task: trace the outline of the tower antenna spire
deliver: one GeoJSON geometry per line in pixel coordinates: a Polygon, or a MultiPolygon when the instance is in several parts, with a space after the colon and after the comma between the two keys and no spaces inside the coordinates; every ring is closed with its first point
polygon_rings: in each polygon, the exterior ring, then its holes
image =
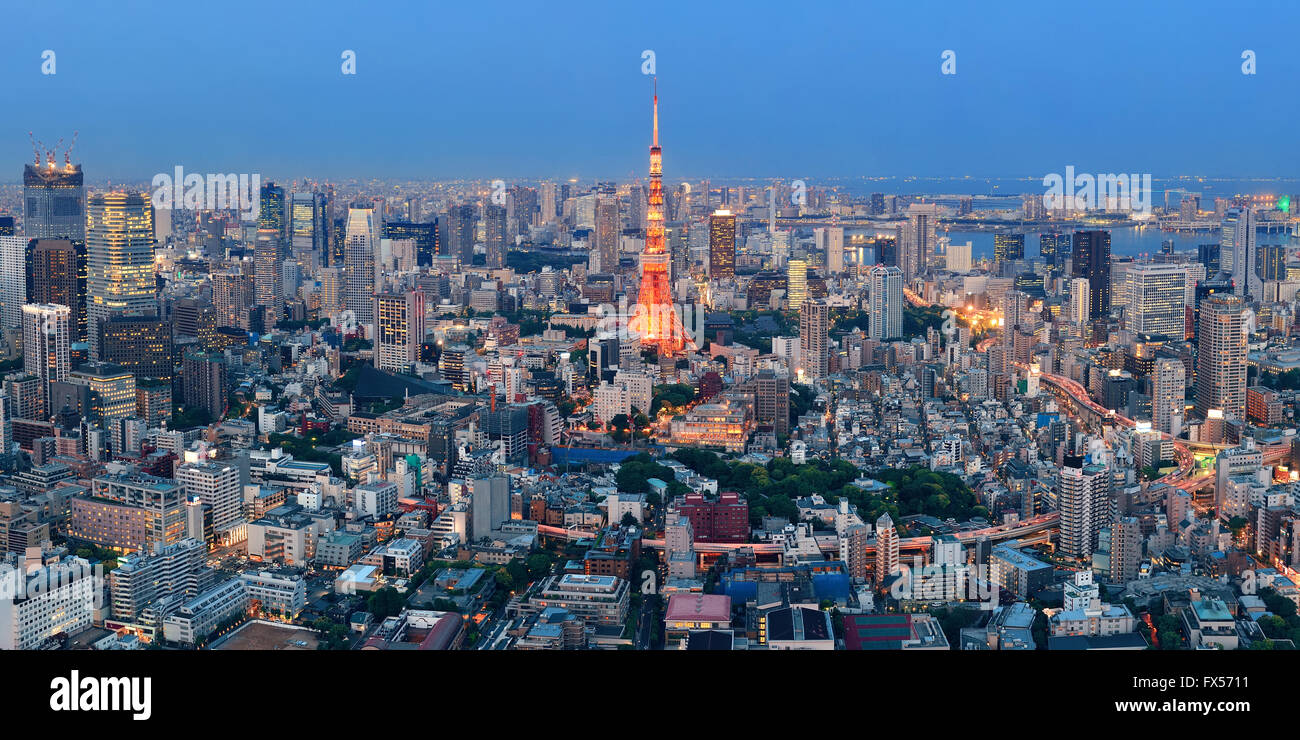
{"type": "Polygon", "coordinates": [[[659,129],[657,83],[657,75],[653,80],[654,93],[653,94],[653,146],[659,147],[659,129]]]}

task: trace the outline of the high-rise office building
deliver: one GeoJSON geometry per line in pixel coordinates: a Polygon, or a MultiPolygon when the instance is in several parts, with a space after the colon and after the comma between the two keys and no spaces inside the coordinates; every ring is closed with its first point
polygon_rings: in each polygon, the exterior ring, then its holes
{"type": "Polygon", "coordinates": [[[1213,409],[1244,420],[1246,407],[1247,342],[1243,327],[1245,306],[1241,297],[1232,294],[1216,293],[1201,300],[1198,310],[1198,339],[1195,396],[1195,410],[1200,417],[1206,418],[1213,409]]]}
{"type": "Polygon", "coordinates": [[[73,314],[74,341],[87,342],[86,307],[86,255],[84,242],[76,242],[60,239],[37,239],[29,243],[26,254],[27,302],[56,304],[69,306],[73,314]]]}
{"type": "Polygon", "coordinates": [[[1257,248],[1256,272],[1262,281],[1282,281],[1287,279],[1287,248],[1281,245],[1262,245],[1257,248]]]}
{"type": "Polygon", "coordinates": [[[447,238],[443,241],[447,244],[449,254],[459,257],[461,264],[466,267],[473,264],[475,224],[475,208],[467,203],[462,205],[454,205],[449,208],[446,223],[447,238]]]}
{"type": "Polygon", "coordinates": [[[829,274],[834,275],[844,272],[844,228],[833,226],[814,229],[814,241],[818,249],[824,252],[826,269],[829,274]]]}
{"type": "Polygon", "coordinates": [[[71,369],[71,310],[66,306],[51,304],[25,304],[20,311],[24,346],[24,371],[39,378],[42,413],[47,414],[52,411],[48,407],[50,382],[66,380],[71,369]]]}
{"type": "Polygon", "coordinates": [[[46,164],[24,165],[24,178],[23,235],[30,239],[65,239],[73,241],[84,240],[86,227],[84,177],[80,165],[67,164],[58,167],[51,158],[46,164]]]}
{"type": "Polygon", "coordinates": [[[880,340],[903,338],[903,273],[898,267],[878,265],[870,270],[870,311],[869,334],[870,338],[880,340]]]}
{"type": "Polygon", "coordinates": [[[425,334],[425,301],[423,292],[417,290],[400,295],[382,294],[375,297],[376,330],[375,334],[374,363],[377,368],[397,373],[406,372],[419,356],[419,349],[425,334]]]}
{"type": "Polygon", "coordinates": [[[490,268],[502,268],[506,266],[507,244],[507,212],[505,207],[496,205],[487,205],[484,209],[485,243],[486,255],[486,266],[490,268]]]}
{"type": "Polygon", "coordinates": [[[1174,342],[1184,338],[1186,323],[1186,305],[1188,270],[1185,265],[1160,263],[1142,263],[1128,266],[1125,272],[1125,291],[1127,302],[1125,320],[1127,328],[1140,333],[1164,335],[1174,342]]]}
{"type": "Polygon", "coordinates": [[[807,298],[807,264],[805,260],[799,259],[792,259],[787,262],[786,268],[787,302],[790,310],[799,310],[807,298]]]}
{"type": "Polygon", "coordinates": [[[911,204],[908,209],[908,219],[903,226],[899,250],[899,259],[905,285],[910,283],[916,277],[926,272],[933,257],[937,245],[936,232],[939,214],[937,204],[929,203],[911,204]]]}
{"type": "Polygon", "coordinates": [[[1057,494],[1061,517],[1061,541],[1060,552],[1065,556],[1080,559],[1090,559],[1098,544],[1100,531],[1112,520],[1110,493],[1112,480],[1106,465],[1088,462],[1083,456],[1066,455],[1058,473],[1057,494]]]}
{"type": "Polygon", "coordinates": [[[270,229],[258,228],[254,246],[254,296],[255,304],[264,307],[266,328],[268,332],[284,315],[283,275],[282,265],[285,257],[282,237],[270,229]]]}
{"type": "Polygon", "coordinates": [[[723,279],[735,277],[736,229],[736,216],[729,210],[717,210],[710,216],[709,247],[709,267],[708,274],[711,279],[723,279]]]}
{"type": "Polygon", "coordinates": [[[262,185],[260,190],[258,226],[259,231],[271,231],[283,239],[287,235],[288,215],[288,210],[284,188],[269,181],[262,185]]]}
{"type": "Polygon", "coordinates": [[[1073,233],[1072,258],[1072,276],[1076,278],[1086,278],[1089,282],[1089,318],[1094,319],[1106,316],[1111,309],[1111,284],[1110,233],[1106,231],[1081,231],[1073,233]]]}
{"type": "Polygon", "coordinates": [[[328,260],[325,253],[328,247],[328,236],[329,222],[326,196],[322,193],[304,192],[292,193],[289,217],[289,233],[290,245],[294,254],[300,256],[307,253],[317,253],[322,261],[328,260]]]}
{"type": "MultiPolygon", "coordinates": [[[[125,368],[105,362],[90,362],[82,365],[68,375],[68,382],[88,388],[91,401],[91,407],[87,416],[102,429],[111,432],[118,421],[135,415],[136,405],[135,377],[125,368]]],[[[124,452],[120,436],[113,434],[114,443],[112,447],[115,454],[124,452]]]]}
{"type": "Polygon", "coordinates": [[[379,232],[378,215],[373,207],[350,207],[346,229],[345,260],[345,278],[346,282],[345,309],[352,312],[357,325],[373,325],[374,296],[376,287],[376,252],[379,247],[379,232]]]}
{"type": "Polygon", "coordinates": [[[384,238],[391,239],[410,239],[416,242],[416,264],[421,267],[433,265],[433,257],[441,254],[441,245],[439,241],[438,224],[436,220],[426,223],[408,222],[385,222],[383,229],[384,238]]]}
{"type": "Polygon", "coordinates": [[[1152,422],[1155,429],[1176,436],[1181,432],[1186,399],[1186,385],[1185,368],[1181,360],[1170,358],[1157,358],[1150,376],[1152,385],[1152,422]]]}
{"type": "Polygon", "coordinates": [[[98,357],[98,323],[115,315],[144,316],[157,316],[157,286],[154,267],[155,249],[152,208],[147,196],[120,192],[92,195],[87,202],[86,248],[87,252],[87,326],[91,357],[98,357]]]}
{"type": "Polygon", "coordinates": [[[595,203],[595,223],[593,247],[598,256],[599,272],[612,274],[617,272],[619,256],[619,243],[621,236],[619,204],[616,188],[613,183],[604,182],[597,185],[595,203]]]}
{"type": "Polygon", "coordinates": [[[345,278],[343,268],[330,267],[319,270],[320,316],[333,317],[345,309],[345,278]]]}
{"type": "Polygon", "coordinates": [[[1071,257],[1071,241],[1069,234],[1054,231],[1040,233],[1039,237],[1040,255],[1049,270],[1054,271],[1060,270],[1071,257]]]}
{"type": "Polygon", "coordinates": [[[994,259],[999,262],[1011,260],[1023,260],[1025,255],[1024,247],[1025,239],[1024,234],[1012,234],[1000,233],[994,235],[994,259]]]}
{"type": "Polygon", "coordinates": [[[27,296],[27,273],[25,263],[25,254],[29,240],[24,236],[0,236],[0,317],[8,328],[20,325],[23,305],[30,302],[27,296]]]}
{"type": "MultiPolygon", "coordinates": [[[[99,345],[102,359],[106,362],[121,366],[138,379],[151,378],[170,380],[174,374],[173,335],[173,323],[161,318],[129,317],[112,317],[100,323],[99,345]]],[[[204,333],[200,326],[198,337],[204,333]]]]}
{"type": "Polygon", "coordinates": [[[828,375],[829,359],[829,307],[823,300],[817,299],[805,300],[800,310],[800,341],[803,360],[801,369],[809,378],[820,378],[828,375]]]}

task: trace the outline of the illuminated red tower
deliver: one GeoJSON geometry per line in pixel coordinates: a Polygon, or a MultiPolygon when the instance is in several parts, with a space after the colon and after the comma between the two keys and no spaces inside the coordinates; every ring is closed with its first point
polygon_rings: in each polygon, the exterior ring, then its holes
{"type": "Polygon", "coordinates": [[[665,248],[664,203],[662,180],[662,155],[659,143],[657,84],[653,100],[653,137],[650,149],[650,179],[648,199],[646,240],[641,260],[641,278],[638,301],[628,328],[640,335],[642,344],[655,346],[661,356],[679,354],[686,348],[694,348],[694,343],[685,330],[681,317],[674,309],[668,277],[668,255],[665,248]]]}

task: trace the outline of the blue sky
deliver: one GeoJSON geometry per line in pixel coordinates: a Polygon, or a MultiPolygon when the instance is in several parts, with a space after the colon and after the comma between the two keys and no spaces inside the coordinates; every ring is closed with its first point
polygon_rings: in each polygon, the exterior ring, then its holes
{"type": "Polygon", "coordinates": [[[1300,55],[1293,42],[1300,20],[1300,3],[1128,2],[662,2],[291,2],[216,2],[13,3],[2,13],[10,32],[0,50],[4,105],[0,107],[0,178],[13,181],[31,154],[27,131],[49,143],[80,130],[76,156],[91,178],[144,179],[179,164],[194,172],[255,172],[286,178],[631,177],[645,172],[651,82],[640,73],[642,49],[656,51],[667,177],[818,177],[872,175],[1037,176],[1073,165],[1080,171],[1292,177],[1300,168],[1296,133],[1300,55]],[[342,50],[357,52],[357,76],[340,74],[342,50]],[[944,49],[957,53],[957,75],[939,74],[944,49]],[[56,75],[40,74],[42,50],[56,51],[56,75]],[[1256,52],[1257,75],[1240,73],[1244,49],[1256,52]]]}

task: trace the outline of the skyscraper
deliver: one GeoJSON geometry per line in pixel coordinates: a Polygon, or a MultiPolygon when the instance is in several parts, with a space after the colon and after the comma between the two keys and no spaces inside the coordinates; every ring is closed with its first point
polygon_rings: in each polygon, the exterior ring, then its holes
{"type": "Polygon", "coordinates": [[[1281,245],[1262,245],[1257,248],[1256,272],[1262,281],[1281,281],[1287,279],[1287,248],[1281,245]]]}
{"type": "Polygon", "coordinates": [[[383,229],[384,238],[393,239],[413,239],[416,244],[416,264],[421,267],[433,265],[433,257],[441,253],[438,230],[438,223],[437,219],[427,223],[405,222],[385,222],[383,229]]]}
{"type": "Polygon", "coordinates": [[[284,315],[284,298],[282,288],[283,274],[282,265],[285,257],[282,238],[277,232],[266,228],[258,228],[254,246],[254,297],[256,304],[265,308],[266,313],[265,322],[269,331],[284,315]]]}
{"type": "Polygon", "coordinates": [[[502,268],[506,266],[507,243],[507,212],[505,207],[496,205],[487,205],[484,209],[485,243],[486,253],[486,266],[490,268],[502,268]]]}
{"type": "Polygon", "coordinates": [[[786,264],[787,302],[790,310],[799,310],[807,298],[807,264],[805,260],[799,259],[791,259],[786,264]]]}
{"type": "Polygon", "coordinates": [[[1199,305],[1197,363],[1195,394],[1195,410],[1200,417],[1206,418],[1211,410],[1217,410],[1240,419],[1245,419],[1246,395],[1247,342],[1244,330],[1244,303],[1241,297],[1232,294],[1216,293],[1201,300],[1199,305]]]}
{"type": "Polygon", "coordinates": [[[735,277],[736,225],[736,217],[730,210],[717,210],[710,216],[709,249],[709,279],[723,279],[735,277]]]}
{"type": "Polygon", "coordinates": [[[201,409],[206,411],[212,419],[220,419],[224,412],[227,400],[225,363],[222,355],[197,352],[186,354],[182,364],[183,397],[185,406],[191,409],[201,409]]]}
{"type": "Polygon", "coordinates": [[[328,217],[326,197],[323,193],[297,192],[292,194],[289,218],[289,231],[290,245],[294,254],[300,256],[307,253],[317,253],[322,261],[326,261],[328,226],[328,217]]]}
{"type": "Polygon", "coordinates": [[[27,302],[56,304],[69,306],[73,313],[74,341],[87,341],[86,310],[86,283],[85,278],[86,256],[84,242],[78,243],[61,239],[37,239],[28,245],[26,261],[27,289],[27,302]]]}
{"type": "Polygon", "coordinates": [[[28,241],[25,236],[0,236],[0,315],[6,327],[16,327],[21,322],[22,306],[28,302],[25,257],[28,241]]]}
{"type": "Polygon", "coordinates": [[[1170,358],[1158,358],[1150,375],[1152,384],[1152,415],[1153,427],[1158,430],[1176,436],[1180,434],[1185,407],[1186,395],[1185,368],[1181,360],[1170,358]]]}
{"type": "Polygon", "coordinates": [[[789,432],[790,379],[788,375],[771,370],[762,370],[748,383],[755,395],[755,422],[760,425],[771,425],[774,434],[784,438],[789,432]]]}
{"type": "Polygon", "coordinates": [[[874,575],[875,586],[878,590],[884,587],[889,576],[899,572],[900,560],[900,543],[894,523],[888,513],[884,513],[876,520],[876,555],[874,575]]]}
{"type": "Polygon", "coordinates": [[[1180,341],[1185,333],[1186,320],[1187,270],[1185,265],[1140,263],[1129,266],[1125,272],[1127,306],[1125,316],[1126,327],[1136,332],[1163,335],[1174,341],[1180,341]]]}
{"type": "Polygon", "coordinates": [[[247,327],[246,309],[252,304],[252,289],[244,275],[237,271],[227,270],[211,273],[210,278],[212,293],[212,302],[215,313],[214,322],[217,327],[247,327]]]}
{"type": "Polygon", "coordinates": [[[641,258],[641,280],[630,328],[639,335],[642,343],[655,346],[660,356],[671,356],[679,353],[686,347],[694,347],[694,342],[687,334],[680,315],[674,310],[668,275],[669,254],[666,250],[664,216],[664,196],[662,186],[662,152],[659,143],[657,91],[653,99],[653,130],[650,150],[649,185],[647,200],[645,245],[641,258]]]}
{"type": "Polygon", "coordinates": [[[829,359],[828,355],[829,341],[829,307],[823,300],[817,299],[805,300],[800,310],[800,343],[803,356],[802,369],[809,378],[820,378],[828,375],[829,359]]]}
{"type": "Polygon", "coordinates": [[[21,307],[21,319],[24,347],[24,371],[40,379],[41,407],[45,416],[52,412],[48,405],[50,394],[49,383],[66,380],[71,369],[71,310],[66,306],[51,304],[27,304],[21,307]]]}
{"type": "Polygon", "coordinates": [[[92,195],[87,202],[86,246],[87,250],[87,318],[91,357],[98,357],[98,322],[115,315],[152,316],[157,314],[156,280],[154,271],[155,243],[153,225],[153,211],[147,196],[120,192],[92,195]]]}
{"type": "Polygon", "coordinates": [[[407,371],[418,358],[420,346],[424,339],[425,331],[425,301],[423,292],[417,290],[400,295],[380,294],[375,297],[376,331],[375,335],[374,362],[376,368],[398,373],[407,371]]]}
{"type": "Polygon", "coordinates": [[[1100,532],[1112,519],[1110,508],[1110,490],[1111,478],[1105,465],[1087,462],[1083,456],[1066,455],[1058,474],[1058,499],[1061,517],[1061,530],[1060,551],[1064,556],[1089,560],[1097,547],[1100,532]]]}
{"type": "Polygon", "coordinates": [[[73,165],[66,162],[63,167],[56,166],[51,156],[46,164],[24,165],[24,183],[23,234],[30,239],[42,238],[80,241],[84,239],[86,225],[84,179],[80,165],[73,165]]]}
{"type": "Polygon", "coordinates": [[[120,366],[129,371],[137,378],[153,378],[170,380],[174,373],[173,336],[173,325],[171,321],[159,318],[129,317],[115,317],[100,323],[99,348],[104,361],[120,366]]]}
{"type": "Polygon", "coordinates": [[[1257,237],[1255,212],[1252,208],[1246,207],[1232,210],[1225,219],[1222,226],[1225,238],[1231,228],[1232,265],[1230,270],[1234,280],[1236,294],[1251,300],[1259,300],[1263,299],[1262,282],[1257,271],[1257,237]]]}
{"type": "Polygon", "coordinates": [[[1040,255],[1049,270],[1054,271],[1059,270],[1070,257],[1070,238],[1068,234],[1054,231],[1041,233],[1039,237],[1040,255]]]}
{"type": "Polygon", "coordinates": [[[994,259],[999,262],[1011,260],[1023,260],[1025,255],[1024,246],[1025,234],[994,234],[994,259]]]}
{"type": "Polygon", "coordinates": [[[927,271],[935,250],[938,215],[938,205],[933,203],[911,204],[908,209],[908,219],[902,228],[902,236],[899,256],[905,284],[910,284],[913,279],[927,271]]]}
{"type": "Polygon", "coordinates": [[[814,240],[817,247],[825,252],[825,263],[827,272],[832,275],[838,274],[844,271],[844,227],[830,227],[814,229],[814,240]]]}
{"type": "Polygon", "coordinates": [[[363,207],[350,207],[346,230],[345,257],[345,309],[352,312],[357,325],[369,325],[374,323],[374,303],[376,263],[375,253],[379,246],[378,217],[373,206],[363,207]]]}
{"type": "Polygon", "coordinates": [[[617,272],[619,256],[619,242],[621,235],[618,197],[613,183],[602,183],[597,187],[595,215],[594,248],[598,255],[600,272],[611,274],[617,272]]]}
{"type": "Polygon", "coordinates": [[[902,272],[898,267],[878,265],[870,270],[870,312],[869,335],[872,339],[881,340],[902,338],[903,328],[903,279],[902,272]]]}
{"type": "Polygon", "coordinates": [[[284,238],[287,232],[287,217],[288,213],[284,188],[269,181],[261,186],[259,205],[258,229],[273,231],[277,236],[284,238]]]}
{"type": "Polygon", "coordinates": [[[1069,311],[1068,318],[1071,328],[1078,327],[1080,336],[1083,336],[1083,328],[1088,322],[1091,310],[1091,284],[1087,278],[1072,278],[1069,282],[1069,311]]]}
{"type": "Polygon", "coordinates": [[[449,206],[446,222],[446,242],[448,254],[457,256],[463,266],[467,267],[473,264],[475,223],[475,211],[474,206],[467,204],[449,206]]]}
{"type": "Polygon", "coordinates": [[[1089,282],[1089,318],[1094,319],[1106,316],[1111,309],[1111,287],[1110,232],[1099,231],[1081,231],[1073,233],[1073,259],[1072,276],[1078,278],[1086,278],[1089,282]]]}

